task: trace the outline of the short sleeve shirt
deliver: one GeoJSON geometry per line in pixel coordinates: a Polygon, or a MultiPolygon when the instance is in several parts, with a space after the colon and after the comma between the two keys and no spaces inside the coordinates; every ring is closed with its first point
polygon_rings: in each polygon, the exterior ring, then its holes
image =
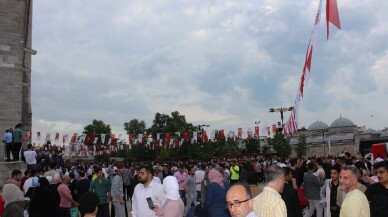
{"type": "Polygon", "coordinates": [[[377,183],[368,187],[366,191],[365,192],[366,198],[367,196],[368,201],[370,201],[371,211],[371,217],[386,217],[388,214],[388,189],[386,189],[381,183],[377,183]]]}

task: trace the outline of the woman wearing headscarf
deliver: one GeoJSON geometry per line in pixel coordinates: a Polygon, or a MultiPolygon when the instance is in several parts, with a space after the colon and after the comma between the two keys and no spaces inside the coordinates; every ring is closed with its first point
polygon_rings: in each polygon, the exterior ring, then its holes
{"type": "Polygon", "coordinates": [[[179,190],[179,186],[177,180],[174,176],[167,176],[163,181],[163,189],[165,194],[166,200],[163,206],[163,207],[160,208],[156,205],[154,209],[153,209],[156,213],[157,216],[166,217],[183,217],[184,215],[184,204],[181,198],[180,197],[179,190]]]}
{"type": "Polygon", "coordinates": [[[36,188],[34,193],[31,199],[29,209],[29,217],[48,217],[59,216],[59,201],[57,196],[58,192],[50,186],[49,181],[45,177],[41,177],[39,180],[39,186],[36,188]]]}
{"type": "Polygon", "coordinates": [[[228,182],[223,181],[223,177],[221,173],[217,170],[210,170],[208,176],[210,183],[207,187],[206,191],[205,208],[207,209],[208,215],[210,217],[229,217],[230,215],[229,211],[227,210],[225,206],[226,202],[226,194],[230,186],[228,182]]]}
{"type": "Polygon", "coordinates": [[[3,196],[5,200],[5,207],[3,217],[23,217],[24,215],[25,201],[24,197],[24,193],[14,184],[5,184],[3,187],[3,196]]]}

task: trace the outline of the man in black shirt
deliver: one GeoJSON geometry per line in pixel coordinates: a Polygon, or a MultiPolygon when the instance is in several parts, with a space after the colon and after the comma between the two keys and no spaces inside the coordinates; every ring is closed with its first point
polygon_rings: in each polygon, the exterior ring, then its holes
{"type": "Polygon", "coordinates": [[[376,171],[376,172],[379,182],[372,185],[368,187],[365,193],[370,204],[371,213],[371,217],[386,217],[388,213],[388,160],[387,160],[376,163],[373,166],[376,171]]]}
{"type": "Polygon", "coordinates": [[[300,201],[298,193],[298,191],[292,187],[289,183],[292,179],[291,170],[289,167],[284,167],[285,175],[285,181],[283,190],[280,194],[286,205],[287,211],[287,217],[302,217],[302,210],[300,205],[300,201]]]}
{"type": "Polygon", "coordinates": [[[82,194],[89,191],[90,182],[86,175],[85,176],[85,171],[81,170],[80,172],[79,170],[80,179],[75,185],[74,191],[77,197],[77,200],[75,201],[78,201],[82,194]]]}

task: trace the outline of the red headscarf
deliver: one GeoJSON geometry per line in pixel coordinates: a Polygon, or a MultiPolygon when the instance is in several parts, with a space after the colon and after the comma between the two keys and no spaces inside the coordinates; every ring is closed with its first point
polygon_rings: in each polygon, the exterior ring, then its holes
{"type": "Polygon", "coordinates": [[[223,179],[223,177],[221,173],[217,170],[210,170],[208,176],[209,179],[212,184],[213,182],[218,184],[223,188],[224,188],[223,179]]]}

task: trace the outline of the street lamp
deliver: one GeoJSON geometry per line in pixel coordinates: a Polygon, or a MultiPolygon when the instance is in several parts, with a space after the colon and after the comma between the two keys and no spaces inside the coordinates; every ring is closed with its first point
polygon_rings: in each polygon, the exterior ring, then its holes
{"type": "Polygon", "coordinates": [[[294,107],[287,107],[289,108],[285,107],[282,107],[278,108],[271,108],[270,107],[269,112],[280,112],[281,116],[281,121],[283,127],[283,118],[284,120],[283,113],[286,111],[293,111],[294,107]]]}
{"type": "Polygon", "coordinates": [[[200,124],[202,125],[198,125],[198,131],[203,131],[203,127],[210,127],[210,125],[206,124],[200,124]],[[202,126],[202,130],[201,128],[202,126]]]}

